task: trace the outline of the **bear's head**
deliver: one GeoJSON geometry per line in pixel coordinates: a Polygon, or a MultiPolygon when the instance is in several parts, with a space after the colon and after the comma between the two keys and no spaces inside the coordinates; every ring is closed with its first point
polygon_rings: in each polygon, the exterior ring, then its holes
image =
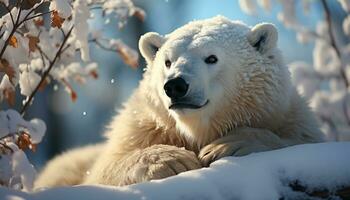
{"type": "Polygon", "coordinates": [[[149,78],[149,85],[156,95],[154,101],[159,101],[162,106],[175,120],[177,129],[189,136],[197,136],[196,141],[204,143],[215,138],[233,128],[239,126],[258,126],[268,114],[270,115],[287,107],[290,87],[290,80],[289,73],[284,64],[276,46],[278,34],[274,25],[266,23],[259,24],[251,28],[240,22],[230,20],[221,16],[209,19],[191,22],[169,34],[164,36],[154,32],[148,33],[141,37],[139,44],[140,50],[148,65],[146,74],[149,78]],[[202,141],[198,141],[198,136],[202,141]]]}

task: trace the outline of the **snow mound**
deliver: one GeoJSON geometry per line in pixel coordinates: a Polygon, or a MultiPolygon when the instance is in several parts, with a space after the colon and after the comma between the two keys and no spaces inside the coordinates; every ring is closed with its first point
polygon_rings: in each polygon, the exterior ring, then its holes
{"type": "Polygon", "coordinates": [[[205,199],[270,199],[268,200],[278,199],[283,196],[289,199],[303,199],[303,193],[292,190],[290,184],[296,183],[310,189],[327,189],[331,191],[338,189],[345,185],[350,186],[350,142],[340,142],[338,143],[325,143],[300,145],[273,151],[253,154],[243,157],[230,157],[219,160],[213,163],[210,167],[183,173],[166,179],[137,184],[123,187],[103,186],[87,186],[64,187],[40,190],[32,193],[28,193],[12,190],[5,188],[0,188],[0,199],[7,200],[41,200],[48,199],[52,200],[71,199],[99,200],[116,199],[205,199]]]}

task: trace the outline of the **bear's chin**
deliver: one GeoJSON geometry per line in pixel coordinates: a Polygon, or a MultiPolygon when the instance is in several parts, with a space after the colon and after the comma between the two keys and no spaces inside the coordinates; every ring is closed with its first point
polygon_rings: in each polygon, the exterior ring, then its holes
{"type": "Polygon", "coordinates": [[[202,109],[202,108],[206,107],[209,102],[209,100],[207,100],[203,103],[201,104],[185,103],[187,102],[179,103],[174,103],[169,106],[169,109],[172,110],[176,111],[178,110],[182,111],[180,110],[187,110],[192,111],[190,110],[196,111],[197,109],[197,111],[202,109]]]}
{"type": "Polygon", "coordinates": [[[205,113],[206,107],[207,106],[189,106],[183,105],[185,106],[179,105],[181,106],[170,106],[168,110],[170,114],[176,118],[180,117],[181,118],[185,117],[186,118],[192,118],[203,114],[204,111],[205,113]]]}

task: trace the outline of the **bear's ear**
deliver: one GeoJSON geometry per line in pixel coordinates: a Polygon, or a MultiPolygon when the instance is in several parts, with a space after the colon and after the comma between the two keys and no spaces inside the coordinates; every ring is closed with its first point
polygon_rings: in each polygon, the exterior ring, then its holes
{"type": "Polygon", "coordinates": [[[148,64],[152,63],[158,50],[163,44],[165,42],[165,38],[157,33],[155,32],[151,32],[147,33],[142,36],[141,37],[139,41],[139,48],[142,55],[146,60],[148,64]]]}
{"type": "Polygon", "coordinates": [[[276,47],[277,46],[278,34],[276,27],[272,24],[268,23],[260,23],[262,24],[258,24],[252,28],[247,37],[250,44],[258,51],[262,53],[263,54],[270,50],[271,49],[276,47]]]}

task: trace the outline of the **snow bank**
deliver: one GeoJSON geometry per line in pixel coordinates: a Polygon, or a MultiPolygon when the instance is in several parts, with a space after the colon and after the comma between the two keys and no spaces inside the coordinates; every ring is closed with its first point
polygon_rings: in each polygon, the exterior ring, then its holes
{"type": "Polygon", "coordinates": [[[99,186],[86,186],[64,187],[43,190],[32,193],[26,193],[4,188],[0,188],[0,199],[7,200],[41,200],[48,199],[52,200],[71,199],[99,200],[110,199],[213,199],[257,199],[261,200],[266,199],[278,199],[282,196],[286,196],[298,199],[302,199],[302,194],[292,190],[289,184],[296,181],[307,188],[336,190],[343,185],[350,186],[350,142],[340,142],[338,143],[326,143],[301,145],[273,151],[253,154],[243,157],[232,157],[222,159],[214,163],[208,168],[201,169],[188,172],[172,177],[165,179],[123,187],[99,186]]]}

